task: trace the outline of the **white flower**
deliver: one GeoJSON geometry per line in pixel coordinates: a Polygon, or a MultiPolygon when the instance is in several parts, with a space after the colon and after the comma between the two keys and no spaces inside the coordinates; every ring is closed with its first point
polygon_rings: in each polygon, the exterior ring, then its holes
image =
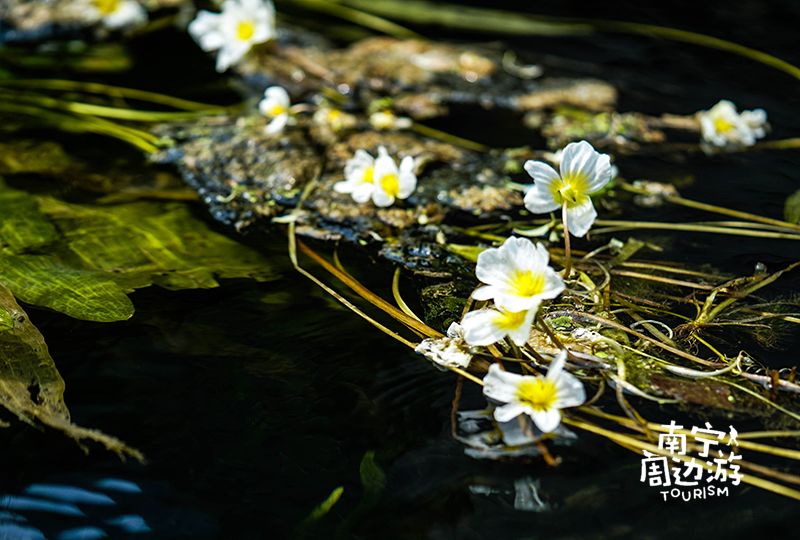
{"type": "Polygon", "coordinates": [[[189,32],[204,51],[218,51],[216,69],[221,73],[237,62],[256,44],[265,42],[275,37],[275,12],[271,0],[225,0],[220,14],[201,10],[189,26],[189,32]]]}
{"type": "Polygon", "coordinates": [[[586,141],[572,142],[564,148],[560,165],[560,174],[549,165],[540,161],[527,161],[523,167],[534,180],[534,185],[525,195],[524,202],[527,209],[534,213],[547,213],[561,208],[565,202],[567,206],[567,218],[569,232],[578,237],[584,236],[589,230],[597,215],[589,195],[602,189],[612,178],[612,169],[609,155],[599,153],[586,141]]]}
{"type": "Polygon", "coordinates": [[[698,113],[703,141],[716,147],[733,146],[731,147],[750,146],[755,144],[756,140],[762,138],[766,135],[767,123],[767,116],[765,110],[759,109],[738,113],[735,105],[727,100],[721,100],[708,111],[702,111],[698,113]]]}
{"type": "Polygon", "coordinates": [[[312,120],[317,125],[328,128],[334,132],[344,131],[353,127],[356,125],[356,118],[352,115],[335,108],[327,106],[321,106],[314,113],[312,120]]]}
{"type": "Polygon", "coordinates": [[[497,342],[508,336],[516,345],[521,346],[525,345],[529,339],[532,325],[536,310],[526,310],[514,312],[508,311],[501,308],[486,308],[467,313],[461,323],[464,333],[464,339],[469,345],[480,346],[486,346],[497,342]]]}
{"type": "Polygon", "coordinates": [[[448,329],[446,337],[438,338],[429,338],[422,341],[415,349],[416,352],[423,355],[435,363],[446,368],[448,367],[467,368],[473,355],[464,340],[463,329],[458,323],[452,323],[448,329]]]}
{"type": "Polygon", "coordinates": [[[139,26],[145,24],[148,19],[147,11],[140,3],[135,0],[89,0],[89,4],[88,8],[91,14],[100,20],[102,25],[107,28],[113,30],[121,29],[126,27],[139,26]]]}
{"type": "Polygon", "coordinates": [[[390,111],[379,111],[370,115],[369,120],[372,127],[379,130],[406,129],[410,128],[412,124],[412,119],[405,117],[399,117],[390,111]]]}
{"type": "Polygon", "coordinates": [[[414,167],[414,159],[408,156],[401,161],[399,169],[384,147],[379,147],[377,159],[373,159],[368,153],[362,150],[357,150],[354,156],[345,164],[345,181],[334,184],[334,190],[340,193],[349,193],[356,202],[361,203],[365,202],[371,198],[375,205],[381,207],[387,207],[392,205],[396,199],[404,199],[411,195],[416,187],[417,180],[413,171],[414,167]]]}
{"type": "Polygon", "coordinates": [[[351,194],[353,200],[359,203],[365,203],[371,198],[374,188],[375,160],[370,154],[360,148],[355,153],[354,157],[347,161],[344,172],[345,176],[345,181],[339,182],[334,185],[334,191],[341,193],[351,194]]]}
{"type": "Polygon", "coordinates": [[[513,312],[529,310],[536,311],[542,300],[556,298],[565,288],[562,278],[548,265],[549,253],[542,244],[535,244],[526,238],[510,237],[500,247],[487,249],[479,254],[476,267],[476,275],[481,282],[485,284],[474,291],[472,297],[477,300],[493,300],[498,307],[513,312]]]}
{"type": "Polygon", "coordinates": [[[259,103],[259,111],[271,120],[265,129],[266,133],[271,134],[276,134],[281,132],[284,128],[289,120],[290,97],[284,88],[277,86],[272,86],[265,90],[263,99],[259,103]]]}
{"type": "Polygon", "coordinates": [[[561,421],[560,409],[581,405],[587,399],[582,383],[575,377],[564,370],[567,353],[562,350],[554,358],[545,377],[539,376],[522,376],[502,370],[498,364],[492,364],[484,380],[483,393],[489,398],[503,404],[495,409],[494,416],[498,422],[507,422],[523,413],[528,415],[542,432],[552,432],[557,428],[561,421]]]}

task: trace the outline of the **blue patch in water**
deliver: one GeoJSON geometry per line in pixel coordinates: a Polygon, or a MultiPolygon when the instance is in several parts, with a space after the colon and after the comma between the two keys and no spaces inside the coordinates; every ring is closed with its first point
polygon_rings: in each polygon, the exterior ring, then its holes
{"type": "Polygon", "coordinates": [[[151,532],[152,530],[147,524],[143,517],[136,515],[125,515],[106,520],[105,523],[112,526],[118,527],[128,534],[142,534],[151,532]]]}
{"type": "Polygon", "coordinates": [[[87,526],[67,530],[60,533],[56,538],[56,540],[94,540],[102,538],[107,538],[108,534],[104,531],[96,527],[87,526]]]}
{"type": "Polygon", "coordinates": [[[19,511],[38,511],[73,516],[86,516],[77,506],[71,504],[59,503],[21,496],[5,496],[0,499],[0,509],[19,511]]]}
{"type": "Polygon", "coordinates": [[[54,499],[76,504],[85,504],[107,506],[115,505],[115,501],[107,495],[71,486],[52,484],[32,484],[25,489],[24,493],[29,495],[54,499]]]}

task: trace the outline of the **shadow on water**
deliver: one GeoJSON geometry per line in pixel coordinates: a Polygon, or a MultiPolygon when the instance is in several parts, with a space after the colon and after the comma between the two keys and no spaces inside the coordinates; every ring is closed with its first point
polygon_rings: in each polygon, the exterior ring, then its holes
{"type": "MultiPolygon", "coordinates": [[[[63,540],[106,538],[283,538],[294,534],[314,538],[452,539],[511,538],[731,538],[787,534],[796,515],[797,504],[741,485],[727,497],[691,502],[662,502],[658,493],[639,483],[639,458],[589,434],[559,453],[564,461],[558,469],[545,468],[540,461],[493,462],[471,459],[450,435],[450,411],[455,379],[440,373],[351,314],[292,271],[280,236],[259,242],[282,279],[268,283],[228,281],[219,289],[171,292],[153,286],[132,295],[137,314],[129,322],[99,325],[29,308],[30,316],[45,336],[67,386],[66,398],[76,422],[112,433],[144,451],[148,464],[124,463],[96,449],[86,456],[72,441],[19,426],[4,430],[3,473],[0,482],[0,538],[49,538],[63,540]],[[300,526],[311,511],[338,486],[345,488],[341,499],[319,523],[300,526]],[[386,481],[364,486],[365,456],[372,452],[386,481]]],[[[540,38],[524,41],[532,59],[577,58],[564,73],[604,77],[621,86],[623,110],[689,113],[727,96],[745,107],[766,107],[778,136],[797,132],[793,81],[750,64],[756,78],[732,69],[746,61],[692,47],[637,38],[611,36],[589,41],[540,38]]],[[[683,195],[779,217],[784,196],[797,188],[797,156],[795,152],[675,160],[629,157],[618,162],[625,176],[668,180],[692,172],[696,179],[683,195]]],[[[668,246],[667,256],[696,264],[711,263],[731,273],[750,273],[757,261],[777,269],[799,254],[794,246],[764,241],[641,233],[668,246]]],[[[718,16],[714,10],[702,13],[712,34],[717,21],[737,21],[760,29],[784,11],[757,12],[766,19],[747,22],[732,9],[718,16]]],[[[641,405],[642,414],[657,421],[696,424],[707,419],[641,405]]],[[[482,398],[475,388],[466,388],[462,408],[482,408],[482,398]]],[[[770,351],[767,357],[775,367],[797,362],[785,351],[770,351]]],[[[705,219],[687,210],[670,210],[665,219],[705,219]]],[[[373,278],[375,287],[387,287],[390,273],[386,267],[373,278]]],[[[796,274],[776,290],[787,294],[799,288],[796,274]]],[[[369,262],[352,255],[354,269],[367,269],[369,262]]],[[[662,22],[680,25],[684,20],[666,14],[662,22]]],[[[776,53],[787,47],[775,34],[776,53]]],[[[135,46],[149,52],[154,42],[135,46]]],[[[560,9],[551,1],[541,9],[560,9]]]]}

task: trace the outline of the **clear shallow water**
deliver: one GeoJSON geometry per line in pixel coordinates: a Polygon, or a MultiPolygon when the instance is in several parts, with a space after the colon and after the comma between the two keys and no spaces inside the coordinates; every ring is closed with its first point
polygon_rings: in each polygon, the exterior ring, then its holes
{"type": "MultiPolygon", "coordinates": [[[[154,287],[132,295],[137,314],[129,322],[104,325],[82,322],[31,307],[29,315],[45,336],[67,386],[66,399],[76,422],[112,433],[144,451],[149,464],[123,463],[96,448],[87,456],[70,441],[18,425],[3,431],[1,490],[4,505],[18,517],[0,514],[0,538],[36,538],[34,530],[49,538],[214,538],[282,538],[298,532],[303,519],[337,486],[344,486],[343,498],[320,523],[303,531],[308,538],[514,539],[557,538],[729,538],[793,534],[797,503],[741,486],[726,499],[663,503],[657,493],[639,483],[639,457],[598,438],[583,434],[575,446],[556,451],[565,460],[558,469],[547,469],[539,461],[499,463],[470,459],[450,436],[450,408],[455,384],[452,376],[440,373],[333,302],[290,268],[281,237],[258,239],[280,280],[259,284],[237,279],[215,290],[170,292],[154,287]],[[387,480],[378,498],[366,495],[358,472],[365,454],[372,451],[387,480]],[[542,503],[532,512],[514,509],[515,491],[522,486],[534,486],[542,503]]],[[[795,86],[787,77],[730,56],[641,38],[610,37],[598,40],[526,40],[532,56],[542,53],[579,58],[586,69],[569,71],[607,78],[622,88],[622,110],[687,113],[708,106],[724,96],[745,107],[760,106],[768,109],[777,137],[797,132],[795,86]]],[[[710,159],[700,156],[678,163],[659,158],[624,158],[618,163],[626,176],[664,179],[692,172],[698,179],[683,195],[779,217],[784,196],[797,188],[797,151],[710,159]]],[[[703,235],[669,236],[665,257],[695,263],[710,263],[733,273],[748,273],[759,260],[774,269],[797,257],[800,250],[787,242],[749,240],[703,235]]],[[[186,70],[198,79],[182,79],[178,89],[168,71],[153,65],[137,68],[143,85],[180,93],[198,81],[210,81],[210,68],[196,71],[191,59],[186,70]]],[[[390,270],[375,271],[367,261],[346,252],[345,264],[372,277],[369,285],[388,286],[390,270]]],[[[712,418],[689,416],[636,403],[649,420],[696,423],[712,418]]],[[[772,351],[759,357],[775,366],[796,364],[796,336],[785,351],[772,351]]],[[[479,408],[484,404],[476,389],[467,387],[461,408],[479,408]]],[[[707,217],[687,210],[673,209],[657,216],[665,220],[707,217]]],[[[800,281],[795,273],[773,290],[795,292],[800,281]]],[[[185,42],[172,53],[202,59],[185,42]]],[[[638,237],[665,240],[665,234],[641,233],[638,237]]],[[[122,156],[119,146],[105,142],[110,153],[122,156]]],[[[150,42],[137,45],[143,53],[157,46],[150,42]]],[[[630,217],[655,219],[649,210],[630,217]]],[[[740,431],[750,425],[737,420],[740,431]]]]}

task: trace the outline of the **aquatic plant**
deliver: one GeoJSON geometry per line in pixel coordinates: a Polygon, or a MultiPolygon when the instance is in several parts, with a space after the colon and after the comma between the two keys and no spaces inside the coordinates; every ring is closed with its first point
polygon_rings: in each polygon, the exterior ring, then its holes
{"type": "Polygon", "coordinates": [[[204,51],[217,51],[216,68],[221,73],[241,60],[254,45],[266,42],[275,37],[275,10],[271,0],[224,0],[221,13],[214,13],[206,11],[200,11],[195,19],[190,23],[188,31],[204,51]]]}
{"type": "Polygon", "coordinates": [[[277,86],[272,86],[265,90],[263,99],[260,101],[258,106],[261,113],[265,115],[270,121],[265,128],[265,132],[269,134],[277,134],[282,131],[290,120],[290,98],[288,93],[284,88],[277,86]]]}
{"type": "Polygon", "coordinates": [[[728,100],[721,100],[709,110],[697,113],[701,127],[702,140],[713,148],[734,147],[732,148],[751,146],[755,144],[757,140],[764,137],[768,128],[766,111],[759,109],[738,113],[734,104],[728,100]]]}

